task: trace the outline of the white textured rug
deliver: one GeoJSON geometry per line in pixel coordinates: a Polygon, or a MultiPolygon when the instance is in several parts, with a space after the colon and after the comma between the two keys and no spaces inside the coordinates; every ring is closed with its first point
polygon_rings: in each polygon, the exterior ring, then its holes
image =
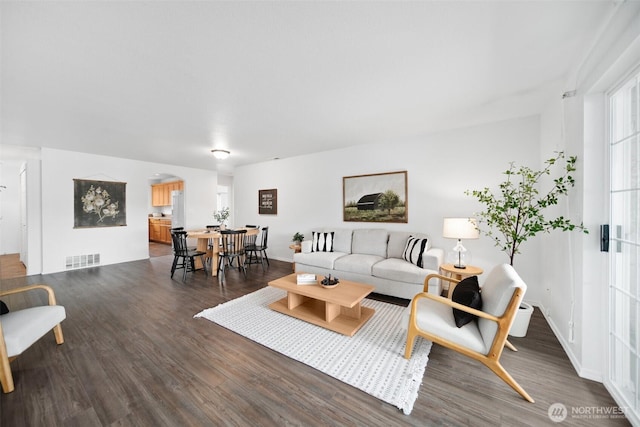
{"type": "Polygon", "coordinates": [[[207,309],[193,316],[205,318],[278,352],[312,367],[397,407],[407,414],[412,411],[423,377],[432,343],[417,338],[411,360],[403,359],[406,335],[403,319],[403,307],[382,302],[365,299],[363,305],[375,309],[375,315],[351,338],[274,311],[268,308],[269,304],[284,297],[286,293],[279,289],[268,287],[212,308],[207,309]]]}

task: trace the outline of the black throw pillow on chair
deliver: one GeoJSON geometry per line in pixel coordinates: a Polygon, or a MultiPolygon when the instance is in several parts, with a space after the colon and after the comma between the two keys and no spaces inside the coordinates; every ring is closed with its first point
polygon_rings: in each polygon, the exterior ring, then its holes
{"type": "Polygon", "coordinates": [[[7,305],[2,301],[0,299],[0,315],[3,315],[9,313],[9,309],[7,305]]]}
{"type": "MultiPolygon", "coordinates": [[[[452,297],[452,301],[480,310],[482,309],[482,300],[477,276],[470,276],[459,282],[453,291],[452,297]]],[[[478,317],[476,316],[455,308],[453,308],[454,319],[457,327],[459,328],[467,324],[478,317]]]]}

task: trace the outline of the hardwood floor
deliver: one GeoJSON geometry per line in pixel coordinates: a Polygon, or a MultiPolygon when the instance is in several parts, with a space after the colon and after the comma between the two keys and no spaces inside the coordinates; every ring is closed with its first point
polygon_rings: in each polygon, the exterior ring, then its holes
{"type": "MultiPolygon", "coordinates": [[[[269,280],[291,273],[291,264],[271,259],[271,266],[264,274],[260,266],[252,266],[246,280],[236,271],[228,272],[225,287],[201,271],[191,274],[184,283],[179,273],[173,281],[169,276],[172,255],[147,260],[39,276],[0,280],[2,289],[43,282],[53,286],[59,303],[67,308],[67,319],[62,323],[66,343],[56,346],[52,332],[12,362],[16,391],[0,395],[0,426],[280,426],[402,426],[407,425],[488,426],[553,425],[547,414],[551,403],[564,403],[570,414],[560,426],[629,425],[626,419],[579,419],[571,416],[572,408],[613,407],[615,403],[601,384],[579,378],[541,314],[536,311],[527,337],[510,339],[520,352],[504,351],[503,365],[537,402],[530,405],[484,366],[434,345],[419,394],[411,415],[405,416],[396,408],[298,362],[292,360],[206,320],[192,318],[197,312],[264,287],[269,280]]],[[[10,308],[16,309],[26,304],[45,303],[45,294],[32,293],[24,297],[7,298],[10,308]]]]}
{"type": "Polygon", "coordinates": [[[172,246],[169,244],[160,243],[156,242],[149,242],[149,257],[155,257],[164,256],[172,254],[172,246]]]}
{"type": "Polygon", "coordinates": [[[10,254],[0,255],[0,279],[7,279],[25,276],[26,274],[26,269],[24,265],[20,260],[20,254],[16,253],[14,254],[10,254]]]}

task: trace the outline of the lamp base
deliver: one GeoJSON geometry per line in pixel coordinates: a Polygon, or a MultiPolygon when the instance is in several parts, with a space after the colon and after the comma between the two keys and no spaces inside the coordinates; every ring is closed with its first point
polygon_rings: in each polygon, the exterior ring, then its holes
{"type": "Polygon", "coordinates": [[[471,262],[471,253],[468,251],[460,252],[462,251],[451,251],[447,253],[446,262],[453,265],[453,267],[457,269],[464,270],[471,262]]]}

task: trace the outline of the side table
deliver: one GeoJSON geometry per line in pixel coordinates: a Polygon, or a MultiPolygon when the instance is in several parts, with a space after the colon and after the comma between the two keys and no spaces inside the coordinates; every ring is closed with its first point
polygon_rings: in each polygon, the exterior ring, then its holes
{"type": "MultiPolygon", "coordinates": [[[[297,244],[292,244],[288,247],[293,250],[294,250],[294,253],[300,253],[301,251],[301,245],[297,244]]],[[[295,272],[295,263],[296,262],[292,263],[292,272],[296,273],[295,272]]]]}
{"type": "MultiPolygon", "coordinates": [[[[443,275],[450,277],[454,279],[461,280],[466,277],[477,275],[481,275],[484,271],[479,267],[468,265],[463,269],[457,268],[452,264],[444,264],[439,267],[443,275]]],[[[447,287],[447,297],[451,298],[453,287],[448,284],[447,287]]]]}

